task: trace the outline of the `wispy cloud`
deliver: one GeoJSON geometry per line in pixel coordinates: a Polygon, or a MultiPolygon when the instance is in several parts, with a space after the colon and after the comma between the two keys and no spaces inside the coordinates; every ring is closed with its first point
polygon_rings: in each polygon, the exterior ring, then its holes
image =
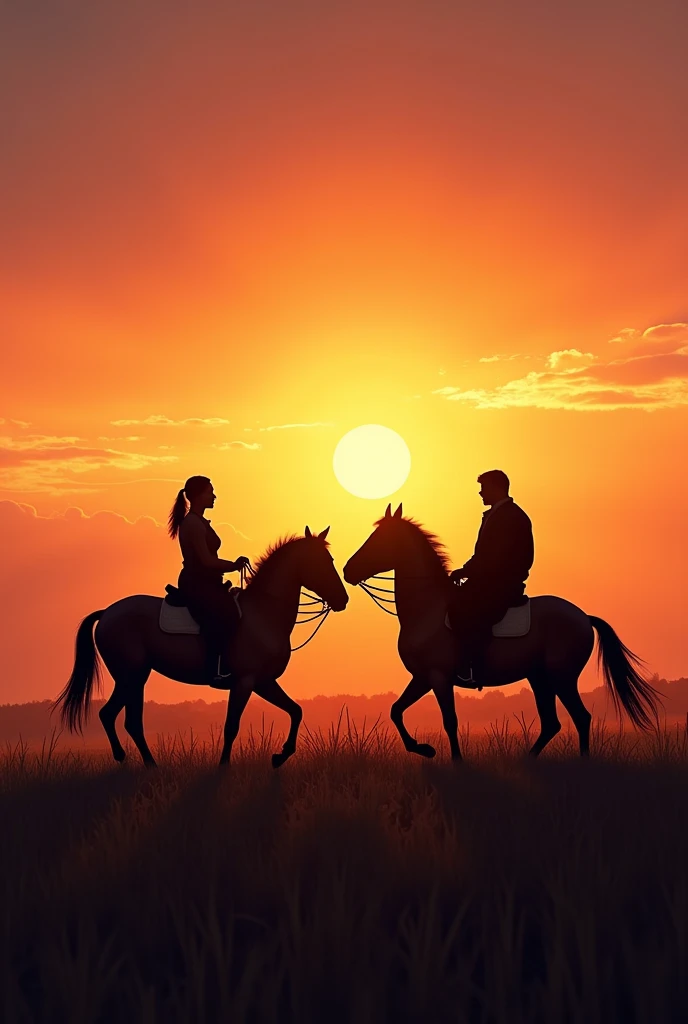
{"type": "Polygon", "coordinates": [[[34,435],[27,438],[16,439],[0,436],[0,489],[12,492],[25,492],[58,494],[79,493],[92,490],[92,486],[84,477],[96,471],[111,470],[137,471],[151,465],[178,461],[177,457],[170,455],[149,455],[106,448],[95,448],[77,444],[78,438],[34,435]]]}
{"type": "Polygon", "coordinates": [[[175,420],[164,415],[155,414],[149,416],[144,419],[122,419],[110,421],[112,425],[119,426],[141,426],[164,427],[196,426],[213,427],[228,425],[231,421],[225,418],[213,417],[200,418],[198,417],[191,417],[180,420],[175,420]]]}
{"type": "Polygon", "coordinates": [[[236,448],[250,450],[260,450],[263,446],[259,443],[250,443],[239,440],[233,440],[211,446],[217,450],[222,451],[236,448]]]}
{"type": "Polygon", "coordinates": [[[548,358],[549,371],[534,371],[492,389],[449,387],[434,390],[433,394],[450,401],[467,403],[479,409],[532,408],[586,411],[610,411],[626,408],[650,410],[688,405],[688,323],[660,324],[642,331],[626,328],[612,342],[624,346],[625,351],[619,358],[603,360],[574,348],[552,352],[548,358]]]}
{"type": "Polygon", "coordinates": [[[100,435],[97,440],[110,443],[119,441],[136,442],[143,440],[143,439],[140,435],[118,436],[113,437],[100,435]]]}
{"type": "Polygon", "coordinates": [[[76,445],[79,440],[79,436],[60,436],[35,434],[17,439],[7,436],[0,436],[0,449],[22,452],[37,451],[59,450],[76,445]]]}
{"type": "Polygon", "coordinates": [[[500,353],[485,357],[481,357],[478,361],[482,363],[493,363],[505,361],[513,361],[521,359],[526,360],[532,358],[528,355],[519,353],[504,354],[500,353]]]}
{"type": "Polygon", "coordinates": [[[303,422],[274,425],[259,428],[260,431],[267,432],[278,430],[310,428],[329,427],[335,424],[331,422],[317,421],[316,422],[304,423],[303,422]]]}

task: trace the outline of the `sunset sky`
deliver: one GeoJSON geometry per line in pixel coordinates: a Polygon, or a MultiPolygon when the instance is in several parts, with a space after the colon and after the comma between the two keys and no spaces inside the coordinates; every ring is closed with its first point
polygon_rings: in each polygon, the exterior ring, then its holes
{"type": "MultiPolygon", "coordinates": [[[[688,674],[686,631],[688,370],[688,80],[685,71],[688,8],[681,0],[542,2],[276,2],[85,2],[18,0],[0,8],[2,113],[0,296],[3,353],[0,380],[0,519],[3,543],[0,703],[55,697],[71,670],[74,630],[84,615],[131,592],[158,593],[177,577],[180,555],[162,526],[179,487],[191,473],[211,475],[219,499],[210,518],[223,539],[222,557],[256,556],[280,534],[331,525],[332,552],[340,570],[388,503],[357,498],[343,490],[332,472],[332,452],[343,433],[362,423],[381,423],[401,433],[413,456],[409,480],[392,500],[441,536],[458,566],[471,554],[482,511],[475,477],[486,468],[502,467],[534,525],[536,558],[528,593],[555,593],[608,620],[626,643],[667,679],[688,674]]],[[[330,617],[314,643],[294,657],[283,682],[292,696],[400,690],[408,678],[396,656],[396,625],[355,590],[346,613],[330,617]]],[[[153,678],[146,697],[159,700],[217,699],[217,692],[153,678]]]]}

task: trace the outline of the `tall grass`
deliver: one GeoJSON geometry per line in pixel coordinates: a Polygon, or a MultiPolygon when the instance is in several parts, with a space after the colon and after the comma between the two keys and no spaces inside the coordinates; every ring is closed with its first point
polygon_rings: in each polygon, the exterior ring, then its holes
{"type": "Polygon", "coordinates": [[[221,736],[177,735],[156,740],[157,770],[146,772],[135,762],[113,768],[105,754],[61,752],[54,736],[36,751],[19,742],[0,751],[0,905],[0,1017],[6,1024],[40,1022],[265,1022],[382,1024],[388,1022],[507,1024],[684,1021],[688,1010],[688,828],[688,739],[685,729],[660,729],[646,736],[598,727],[589,763],[577,759],[577,737],[562,732],[537,763],[520,756],[537,735],[533,722],[495,722],[485,735],[463,731],[464,765],[449,764],[442,739],[437,762],[424,762],[405,753],[380,721],[357,726],[343,714],[327,732],[303,732],[296,756],[277,774],[268,765],[282,738],[262,731],[245,738],[228,772],[216,770],[221,736]]]}

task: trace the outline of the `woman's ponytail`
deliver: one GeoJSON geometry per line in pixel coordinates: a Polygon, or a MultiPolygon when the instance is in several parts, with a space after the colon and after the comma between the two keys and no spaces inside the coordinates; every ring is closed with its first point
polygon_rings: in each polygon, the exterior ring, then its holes
{"type": "Polygon", "coordinates": [[[171,538],[175,539],[178,533],[181,524],[187,512],[187,503],[183,487],[178,493],[177,497],[168,517],[168,531],[171,538]]]}
{"type": "Polygon", "coordinates": [[[189,503],[204,492],[211,484],[209,477],[196,475],[189,478],[182,489],[178,493],[176,500],[170,512],[168,520],[168,531],[171,538],[176,538],[180,527],[187,513],[189,503]]]}

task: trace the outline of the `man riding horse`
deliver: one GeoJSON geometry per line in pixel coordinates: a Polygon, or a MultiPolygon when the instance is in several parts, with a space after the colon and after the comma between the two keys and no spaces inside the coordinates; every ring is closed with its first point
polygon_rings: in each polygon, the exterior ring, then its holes
{"type": "Polygon", "coordinates": [[[480,495],[484,504],[490,506],[483,516],[473,555],[463,566],[451,572],[451,578],[457,585],[449,607],[449,621],[457,636],[459,652],[458,678],[463,682],[477,684],[484,679],[484,656],[492,635],[492,626],[501,620],[509,607],[524,603],[525,583],[534,559],[532,525],[528,515],[509,497],[509,479],[502,470],[491,470],[479,475],[480,495]]]}

